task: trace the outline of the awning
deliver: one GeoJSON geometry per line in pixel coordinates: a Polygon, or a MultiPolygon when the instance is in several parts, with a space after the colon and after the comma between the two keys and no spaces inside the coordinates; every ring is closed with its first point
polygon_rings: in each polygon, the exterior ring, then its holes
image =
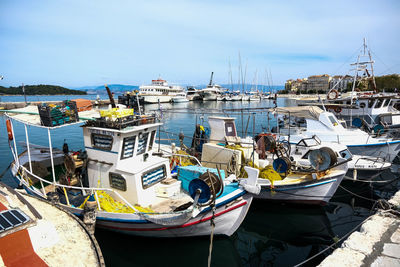
{"type": "Polygon", "coordinates": [[[318,120],[320,115],[323,111],[322,109],[316,106],[298,106],[294,107],[279,107],[268,110],[273,113],[282,114],[286,114],[291,116],[304,118],[318,120]]]}

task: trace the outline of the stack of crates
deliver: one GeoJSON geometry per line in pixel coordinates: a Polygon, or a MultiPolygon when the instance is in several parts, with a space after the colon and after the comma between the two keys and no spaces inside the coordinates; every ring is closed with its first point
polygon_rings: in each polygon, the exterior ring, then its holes
{"type": "Polygon", "coordinates": [[[79,121],[78,111],[77,110],[76,103],[71,101],[65,101],[60,105],[46,105],[48,104],[38,105],[39,116],[40,114],[41,125],[51,127],[62,125],[67,123],[71,123],[79,121]]]}

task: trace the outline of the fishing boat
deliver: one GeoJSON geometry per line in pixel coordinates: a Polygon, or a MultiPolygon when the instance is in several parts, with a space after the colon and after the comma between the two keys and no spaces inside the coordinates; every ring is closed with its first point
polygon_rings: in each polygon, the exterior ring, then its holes
{"type": "Polygon", "coordinates": [[[56,202],[62,207],[80,217],[90,225],[128,234],[155,237],[171,237],[198,236],[214,234],[231,236],[244,219],[254,196],[245,190],[256,190],[258,170],[247,168],[250,178],[242,185],[231,179],[224,179],[224,172],[208,168],[200,168],[190,171],[190,177],[182,176],[184,170],[175,179],[171,175],[169,159],[158,156],[155,144],[158,129],[161,125],[155,114],[147,115],[134,114],[133,110],[116,108],[112,100],[113,109],[78,112],[80,121],[60,123],[54,126],[44,126],[39,115],[33,111],[36,107],[31,106],[23,109],[6,111],[8,135],[13,156],[12,169],[16,181],[30,194],[56,202]],[[64,142],[62,152],[52,148],[51,133],[54,129],[75,125],[82,122],[83,138],[85,149],[81,151],[69,151],[68,144],[64,142]],[[18,122],[26,126],[38,127],[46,129],[50,145],[46,148],[32,146],[29,142],[29,133],[25,132],[27,150],[18,155],[14,131],[13,122],[18,122]]]}
{"type": "Polygon", "coordinates": [[[210,126],[210,133],[209,142],[202,144],[201,157],[201,165],[208,167],[217,167],[229,174],[233,174],[242,181],[246,181],[245,174],[242,167],[247,165],[256,166],[259,170],[258,184],[262,187],[260,194],[254,196],[255,198],[282,201],[315,204],[326,204],[335,192],[346,173],[348,169],[347,163],[351,160],[333,152],[330,148],[308,147],[308,155],[313,154],[312,158],[307,158],[310,163],[310,168],[299,168],[291,165],[290,155],[287,153],[288,149],[282,150],[283,146],[269,147],[263,149],[267,151],[269,150],[276,151],[274,160],[264,158],[260,158],[260,154],[255,147],[255,143],[251,137],[244,138],[240,138],[237,134],[235,122],[235,118],[229,117],[223,117],[211,116],[207,118],[210,126]]]}
{"type": "MultiPolygon", "coordinates": [[[[294,168],[299,170],[312,168],[312,165],[308,157],[311,150],[320,149],[328,146],[336,155],[336,157],[342,158],[348,161],[348,172],[346,175],[354,178],[355,179],[364,179],[368,174],[368,178],[372,175],[379,173],[390,168],[393,165],[382,158],[369,156],[353,155],[345,145],[337,143],[327,142],[323,142],[315,135],[311,137],[302,139],[296,144],[291,144],[286,140],[280,142],[280,145],[286,157],[290,159],[291,164],[294,168]]],[[[271,162],[276,158],[276,154],[268,151],[273,151],[271,146],[275,146],[277,142],[279,143],[280,138],[276,134],[266,133],[262,133],[256,136],[257,144],[257,151],[260,157],[260,158],[268,160],[271,162]]]]}
{"type": "Polygon", "coordinates": [[[105,266],[104,260],[101,251],[93,234],[77,217],[61,208],[46,201],[18,192],[14,189],[0,182],[0,252],[3,266],[105,266]],[[76,253],[79,253],[79,257],[76,257],[76,253]]]}
{"type": "Polygon", "coordinates": [[[341,124],[333,113],[325,111],[318,107],[314,106],[303,106],[299,107],[284,107],[271,109],[271,112],[287,117],[287,124],[277,129],[281,136],[292,144],[296,144],[302,139],[311,137],[315,135],[324,142],[330,142],[343,144],[347,146],[352,154],[364,156],[369,156],[383,158],[388,162],[392,162],[400,152],[400,141],[386,136],[377,134],[371,135],[359,129],[351,128],[346,128],[341,124]],[[292,121],[297,119],[297,121],[292,121]]]}
{"type": "Polygon", "coordinates": [[[139,92],[138,96],[142,99],[144,103],[165,103],[170,102],[173,97],[178,95],[184,93],[184,88],[180,86],[175,86],[177,85],[172,86],[168,85],[168,82],[160,77],[157,79],[152,81],[151,85],[143,85],[139,87],[139,92]]]}

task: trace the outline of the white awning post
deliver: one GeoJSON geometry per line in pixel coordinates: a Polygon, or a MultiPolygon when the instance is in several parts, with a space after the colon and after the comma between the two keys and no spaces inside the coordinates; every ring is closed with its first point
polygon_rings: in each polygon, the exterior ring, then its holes
{"type": "MultiPolygon", "coordinates": [[[[52,146],[50,130],[51,129],[47,128],[48,133],[49,145],[49,149],[51,162],[52,172],[54,186],[56,184],[56,180],[54,166],[53,155],[52,150],[52,146]]],[[[55,186],[54,189],[55,191],[55,186]]]]}
{"type": "MultiPolygon", "coordinates": [[[[26,139],[27,148],[29,164],[30,173],[33,174],[32,168],[31,157],[30,150],[30,146],[28,134],[27,128],[26,124],[24,124],[26,139]]],[[[43,181],[39,179],[44,196],[46,195],[43,183],[43,181]]]]}

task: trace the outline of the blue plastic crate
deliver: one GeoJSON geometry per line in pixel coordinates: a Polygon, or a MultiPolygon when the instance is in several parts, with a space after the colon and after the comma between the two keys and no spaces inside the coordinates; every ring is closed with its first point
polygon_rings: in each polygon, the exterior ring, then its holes
{"type": "MultiPolygon", "coordinates": [[[[216,174],[218,177],[218,173],[217,169],[198,166],[186,166],[184,167],[180,166],[179,168],[178,166],[178,176],[177,174],[178,180],[182,181],[182,188],[187,191],[189,191],[188,186],[189,188],[189,184],[192,180],[197,178],[208,170],[212,173],[216,174]]],[[[225,174],[224,170],[220,170],[221,178],[225,180],[225,174]]]]}

